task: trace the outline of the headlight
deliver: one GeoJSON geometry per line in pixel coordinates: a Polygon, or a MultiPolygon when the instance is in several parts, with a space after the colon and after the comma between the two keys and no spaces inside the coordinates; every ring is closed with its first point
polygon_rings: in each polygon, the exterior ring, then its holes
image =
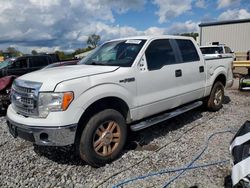
{"type": "Polygon", "coordinates": [[[39,113],[39,117],[47,117],[49,113],[49,112],[64,111],[65,111],[73,100],[74,97],[73,92],[54,93],[55,92],[42,92],[40,93],[39,94],[38,107],[39,113]]]}

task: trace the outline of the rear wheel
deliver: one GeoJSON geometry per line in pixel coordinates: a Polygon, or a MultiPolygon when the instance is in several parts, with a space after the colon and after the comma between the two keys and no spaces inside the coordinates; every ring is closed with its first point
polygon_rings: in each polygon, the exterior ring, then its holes
{"type": "Polygon", "coordinates": [[[104,165],[112,161],[118,157],[121,153],[126,141],[127,133],[127,129],[124,118],[118,111],[111,109],[107,109],[98,113],[91,117],[83,131],[81,135],[79,147],[78,149],[80,154],[80,157],[92,166],[99,167],[104,165]]]}
{"type": "Polygon", "coordinates": [[[219,81],[217,81],[214,85],[211,92],[209,97],[208,98],[206,102],[207,108],[211,111],[218,111],[222,106],[224,98],[224,88],[223,84],[219,81]]]}

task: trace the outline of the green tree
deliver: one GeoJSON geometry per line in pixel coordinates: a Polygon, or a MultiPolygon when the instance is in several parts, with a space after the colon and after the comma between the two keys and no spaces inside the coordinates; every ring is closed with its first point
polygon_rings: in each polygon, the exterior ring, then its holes
{"type": "Polygon", "coordinates": [[[15,48],[13,47],[9,47],[6,49],[6,53],[7,51],[11,56],[12,57],[16,57],[22,55],[22,53],[15,48]]]}
{"type": "Polygon", "coordinates": [[[31,53],[33,55],[37,55],[38,53],[36,50],[32,50],[31,53]]]}
{"type": "Polygon", "coordinates": [[[179,34],[177,35],[185,36],[192,37],[196,40],[199,35],[200,34],[192,32],[190,33],[185,33],[179,34]]]}
{"type": "Polygon", "coordinates": [[[91,51],[93,48],[89,46],[86,48],[79,48],[75,50],[72,54],[74,56],[78,54],[85,53],[83,52],[91,51]]]}
{"type": "Polygon", "coordinates": [[[96,47],[100,41],[101,39],[101,37],[99,35],[93,34],[89,36],[87,42],[87,44],[91,46],[92,48],[96,48],[96,47]]]}
{"type": "Polygon", "coordinates": [[[65,60],[66,59],[65,54],[63,51],[55,51],[56,54],[58,54],[60,60],[65,60]]]}

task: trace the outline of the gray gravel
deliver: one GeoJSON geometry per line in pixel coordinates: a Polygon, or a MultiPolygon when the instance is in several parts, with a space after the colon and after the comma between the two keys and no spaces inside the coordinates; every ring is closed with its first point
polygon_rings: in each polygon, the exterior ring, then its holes
{"type": "MultiPolygon", "coordinates": [[[[237,130],[246,120],[250,120],[250,93],[241,93],[234,89],[226,90],[226,98],[224,106],[219,112],[214,113],[205,111],[202,109],[196,109],[160,124],[136,133],[131,134],[123,155],[118,159],[112,163],[97,169],[91,167],[87,165],[74,155],[73,147],[63,147],[59,148],[51,147],[39,147],[18,138],[14,140],[6,128],[5,117],[0,117],[0,187],[80,187],[111,187],[124,180],[154,172],[160,171],[164,169],[182,167],[189,163],[201,150],[204,146],[206,138],[214,132],[230,129],[237,130]]],[[[230,174],[231,167],[229,163],[198,169],[186,171],[180,178],[170,184],[170,187],[176,187],[185,188],[193,186],[202,187],[224,187],[224,178],[230,174]]],[[[211,140],[208,149],[195,164],[204,164],[213,161],[230,159],[229,144],[233,136],[232,132],[216,135],[211,140]]],[[[161,187],[168,181],[176,175],[176,173],[170,173],[139,180],[128,183],[123,187],[161,187]]]]}

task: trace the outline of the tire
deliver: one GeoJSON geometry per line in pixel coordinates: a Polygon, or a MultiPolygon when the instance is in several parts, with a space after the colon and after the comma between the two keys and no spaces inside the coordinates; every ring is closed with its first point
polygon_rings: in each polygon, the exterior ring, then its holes
{"type": "Polygon", "coordinates": [[[127,136],[127,127],[124,118],[118,111],[111,109],[106,109],[100,112],[99,112],[90,118],[82,132],[79,145],[78,143],[78,151],[80,155],[80,158],[87,162],[89,164],[94,167],[98,167],[103,166],[107,163],[109,163],[118,157],[121,153],[125,144],[127,136]]]}
{"type": "Polygon", "coordinates": [[[219,81],[217,81],[213,86],[213,87],[209,96],[206,102],[206,107],[207,105],[208,110],[213,111],[217,111],[222,108],[222,106],[224,98],[224,85],[219,81]]]}

